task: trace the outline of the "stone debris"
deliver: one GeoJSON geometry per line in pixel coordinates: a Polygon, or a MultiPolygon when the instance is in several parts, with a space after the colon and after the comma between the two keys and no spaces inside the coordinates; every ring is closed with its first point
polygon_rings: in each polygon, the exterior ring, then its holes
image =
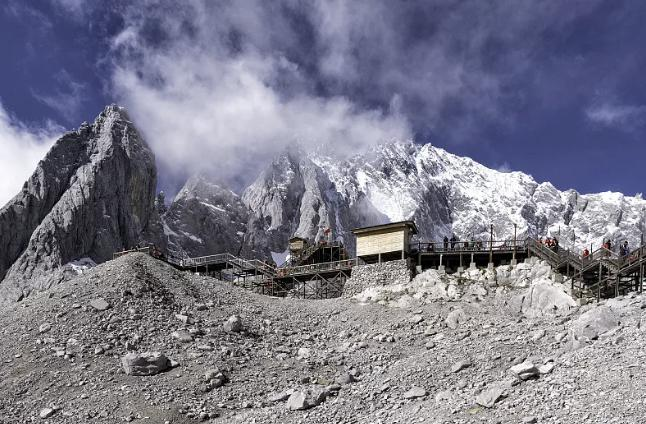
{"type": "Polygon", "coordinates": [[[305,391],[294,391],[287,400],[286,407],[290,410],[304,410],[312,408],[324,402],[329,394],[329,391],[325,389],[315,389],[304,392],[305,391]]]}
{"type": "Polygon", "coordinates": [[[510,368],[510,371],[517,376],[520,380],[527,380],[531,378],[536,377],[540,373],[538,368],[530,361],[525,361],[510,368]]]}
{"type": "Polygon", "coordinates": [[[110,308],[110,304],[104,299],[102,298],[98,298],[90,301],[90,306],[96,310],[99,311],[104,311],[110,308]]]}
{"type": "Polygon", "coordinates": [[[450,369],[452,373],[456,373],[464,369],[471,367],[471,362],[467,360],[462,360],[453,364],[450,369]]]}
{"type": "Polygon", "coordinates": [[[455,309],[448,314],[445,320],[446,325],[450,328],[455,330],[463,323],[467,321],[467,317],[465,313],[462,309],[455,309]]]}
{"type": "Polygon", "coordinates": [[[352,383],[356,381],[355,377],[352,374],[348,373],[343,373],[341,374],[335,378],[335,383],[336,383],[340,385],[344,385],[352,383]]]}
{"type": "MultiPolygon", "coordinates": [[[[47,295],[33,297],[0,315],[0,331],[4,337],[0,392],[0,416],[9,423],[40,421],[39,411],[58,403],[66,406],[47,419],[66,424],[76,422],[206,422],[217,417],[222,422],[427,422],[431,423],[520,422],[524,418],[535,418],[538,422],[571,424],[609,422],[620,413],[630,417],[629,423],[645,422],[646,414],[634,407],[634,387],[644,379],[637,353],[646,348],[640,323],[646,296],[626,295],[614,302],[586,305],[567,314],[547,314],[531,317],[519,311],[513,299],[531,287],[495,286],[481,279],[472,284],[487,288],[486,294],[466,280],[456,281],[454,276],[426,273],[421,297],[411,281],[406,289],[389,291],[389,301],[359,303],[355,297],[317,301],[262,296],[203,275],[181,273],[145,255],[132,254],[93,268],[50,289],[47,295]],[[94,313],[91,299],[110,299],[110,310],[94,313]],[[568,349],[571,339],[586,345],[586,349],[568,349]],[[554,337],[562,333],[568,334],[560,343],[554,337]],[[51,324],[48,331],[39,333],[44,323],[51,324]]],[[[472,274],[491,279],[493,274],[469,269],[463,276],[472,274]]],[[[512,272],[496,269],[498,278],[512,272]]]]}
{"type": "Polygon", "coordinates": [[[233,332],[237,333],[242,331],[243,330],[243,326],[242,321],[240,317],[236,315],[232,315],[224,324],[223,327],[226,332],[233,332]]]}
{"type": "Polygon", "coordinates": [[[122,367],[127,375],[140,376],[151,376],[160,373],[169,369],[171,364],[168,358],[163,354],[159,352],[144,352],[142,353],[129,353],[121,358],[122,367]]]}
{"type": "Polygon", "coordinates": [[[213,368],[206,371],[204,375],[204,379],[206,383],[204,392],[208,392],[214,389],[222,386],[229,381],[228,378],[224,372],[217,368],[213,368]]]}
{"type": "Polygon", "coordinates": [[[429,393],[424,389],[420,387],[414,386],[407,391],[403,394],[404,399],[414,399],[423,397],[427,395],[429,393]]]}
{"type": "Polygon", "coordinates": [[[172,333],[171,336],[175,339],[182,343],[189,343],[193,341],[193,337],[189,332],[182,330],[177,330],[172,333]]]}
{"type": "Polygon", "coordinates": [[[477,395],[476,399],[476,403],[486,408],[493,408],[496,403],[503,397],[504,390],[498,387],[494,387],[492,388],[483,390],[480,394],[477,395]]]}
{"type": "Polygon", "coordinates": [[[56,411],[56,409],[48,407],[46,408],[44,408],[40,411],[39,416],[42,419],[46,419],[52,416],[56,411]]]}

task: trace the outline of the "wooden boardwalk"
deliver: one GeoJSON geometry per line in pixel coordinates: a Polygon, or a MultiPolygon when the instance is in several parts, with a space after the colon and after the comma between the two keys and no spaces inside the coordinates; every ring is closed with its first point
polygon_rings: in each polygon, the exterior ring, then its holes
{"type": "Polygon", "coordinates": [[[313,299],[324,299],[341,296],[345,282],[351,275],[352,269],[359,263],[357,258],[336,261],[293,266],[287,265],[278,268],[272,264],[256,259],[246,259],[227,253],[188,258],[166,257],[160,254],[153,247],[146,247],[115,253],[113,258],[136,252],[145,253],[162,260],[183,271],[190,271],[214,277],[262,294],[281,297],[291,297],[313,299]]]}
{"type": "MultiPolygon", "coordinates": [[[[410,256],[420,270],[441,267],[448,272],[457,271],[473,265],[480,267],[509,264],[534,256],[546,261],[554,270],[571,279],[571,288],[574,296],[599,299],[617,296],[632,291],[643,291],[646,262],[646,243],[623,257],[607,249],[601,248],[584,257],[565,249],[553,249],[534,239],[508,240],[481,242],[418,242],[411,246],[410,256]]],[[[358,258],[293,266],[287,265],[281,267],[256,259],[246,259],[227,253],[182,259],[164,256],[157,248],[147,247],[115,253],[114,258],[133,252],[142,252],[164,261],[179,269],[212,276],[256,292],[273,296],[321,299],[341,296],[344,284],[351,275],[353,268],[359,264],[358,258]]]]}
{"type": "Polygon", "coordinates": [[[622,257],[611,251],[602,247],[593,252],[585,257],[564,249],[555,251],[536,240],[528,239],[528,250],[531,255],[539,257],[549,263],[553,268],[571,279],[571,288],[576,297],[593,297],[597,299],[613,297],[632,291],[642,292],[644,281],[644,268],[646,264],[646,243],[622,257]]]}
{"type": "Polygon", "coordinates": [[[419,242],[411,246],[411,256],[416,259],[417,264],[422,270],[442,267],[448,272],[455,272],[470,266],[485,267],[490,264],[499,265],[509,264],[526,258],[528,254],[527,243],[523,240],[492,240],[484,242],[465,241],[447,242],[419,242]]]}

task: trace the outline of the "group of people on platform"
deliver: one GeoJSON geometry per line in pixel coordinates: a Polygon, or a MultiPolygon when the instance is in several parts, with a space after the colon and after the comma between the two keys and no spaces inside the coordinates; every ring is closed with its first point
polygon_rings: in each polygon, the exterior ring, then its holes
{"type": "MultiPolygon", "coordinates": [[[[539,237],[539,242],[548,247],[554,252],[558,252],[559,248],[559,242],[557,238],[553,237],[547,237],[544,239],[539,237]]],[[[629,245],[627,239],[619,246],[619,253],[620,257],[627,257],[630,253],[629,245]]],[[[601,247],[611,252],[613,251],[613,242],[609,239],[603,242],[601,247]]],[[[588,258],[591,254],[589,249],[587,247],[583,249],[582,258],[588,258]]]]}
{"type": "MultiPolygon", "coordinates": [[[[483,250],[483,245],[482,241],[466,241],[460,242],[458,238],[454,234],[450,239],[446,236],[444,237],[443,242],[443,246],[445,251],[454,250],[483,250]]],[[[427,247],[431,250],[433,250],[433,245],[431,244],[427,247]]]]}
{"type": "MultiPolygon", "coordinates": [[[[624,239],[624,241],[619,247],[619,256],[623,258],[630,254],[630,250],[628,241],[624,239]]],[[[614,251],[613,250],[613,246],[612,241],[609,239],[602,243],[602,248],[610,252],[614,251]]],[[[586,247],[583,251],[582,257],[587,259],[590,255],[590,250],[586,247]]]]}
{"type": "Polygon", "coordinates": [[[540,239],[539,237],[539,242],[543,244],[550,249],[555,252],[558,253],[559,247],[559,242],[557,238],[553,237],[548,237],[543,240],[542,236],[540,239]]]}

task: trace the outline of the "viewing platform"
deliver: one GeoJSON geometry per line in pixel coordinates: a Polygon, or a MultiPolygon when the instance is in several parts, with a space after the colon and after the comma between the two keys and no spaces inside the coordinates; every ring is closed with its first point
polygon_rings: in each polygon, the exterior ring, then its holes
{"type": "Polygon", "coordinates": [[[513,264],[528,257],[527,241],[514,240],[493,240],[491,241],[463,241],[447,242],[418,242],[410,245],[411,256],[417,260],[417,267],[421,270],[433,268],[443,270],[450,273],[461,271],[468,267],[486,267],[513,264]]]}
{"type": "Polygon", "coordinates": [[[417,273],[430,269],[437,269],[448,273],[461,272],[467,269],[514,265],[529,257],[536,257],[547,262],[554,271],[569,279],[573,296],[581,298],[609,298],[632,291],[643,292],[644,274],[646,263],[646,243],[622,256],[603,247],[583,256],[557,246],[547,246],[541,241],[530,238],[523,239],[493,240],[493,230],[491,239],[487,241],[469,241],[445,240],[440,242],[412,241],[411,237],[417,234],[417,228],[411,220],[354,230],[357,240],[357,257],[350,259],[342,243],[323,241],[311,244],[305,239],[295,237],[289,240],[290,259],[280,266],[263,260],[241,258],[229,253],[222,253],[197,257],[178,258],[166,255],[154,246],[133,249],[115,253],[114,258],[135,252],[146,253],[170,264],[177,269],[214,277],[260,293],[274,296],[322,299],[341,296],[346,281],[351,277],[353,268],[360,265],[407,259],[409,266],[414,267],[417,273]]]}

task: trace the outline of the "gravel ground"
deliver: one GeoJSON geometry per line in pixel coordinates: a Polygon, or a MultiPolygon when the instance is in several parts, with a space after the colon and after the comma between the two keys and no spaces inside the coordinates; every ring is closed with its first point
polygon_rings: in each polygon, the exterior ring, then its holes
{"type": "Polygon", "coordinates": [[[407,301],[404,308],[343,298],[320,301],[272,298],[248,292],[211,278],[182,273],[145,255],[133,254],[99,266],[74,279],[1,310],[0,419],[2,423],[46,422],[51,423],[115,422],[184,423],[199,421],[246,423],[645,423],[643,404],[646,378],[641,317],[646,298],[634,295],[557,314],[521,314],[512,300],[529,289],[486,289],[477,296],[452,296],[452,300],[407,301]],[[148,352],[159,352],[167,357],[146,368],[147,376],[127,375],[121,360],[148,352]]]}

